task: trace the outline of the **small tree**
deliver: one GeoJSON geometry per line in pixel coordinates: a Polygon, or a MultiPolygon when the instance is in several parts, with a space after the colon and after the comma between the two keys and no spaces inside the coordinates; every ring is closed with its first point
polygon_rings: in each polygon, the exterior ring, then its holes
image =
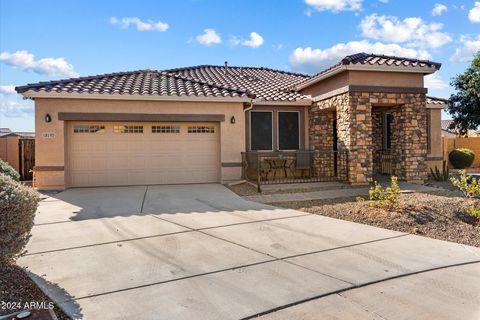
{"type": "Polygon", "coordinates": [[[455,87],[457,93],[451,95],[449,99],[449,107],[448,111],[452,116],[453,120],[452,129],[458,129],[460,134],[464,135],[470,130],[476,130],[479,125],[480,127],[480,50],[475,56],[469,68],[462,74],[458,75],[452,80],[451,85],[455,87]]]}

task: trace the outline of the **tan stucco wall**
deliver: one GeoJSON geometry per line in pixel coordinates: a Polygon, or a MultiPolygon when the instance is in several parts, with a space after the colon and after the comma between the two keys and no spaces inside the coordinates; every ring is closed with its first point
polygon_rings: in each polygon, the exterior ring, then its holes
{"type": "Polygon", "coordinates": [[[11,165],[15,170],[19,171],[19,136],[8,136],[0,138],[0,158],[11,165]]]}
{"type": "Polygon", "coordinates": [[[401,87],[417,87],[422,88],[424,85],[423,74],[417,73],[391,72],[365,71],[344,71],[331,77],[327,78],[304,89],[301,92],[315,97],[349,85],[374,86],[401,87]]]}
{"type": "MultiPolygon", "coordinates": [[[[245,123],[243,107],[243,103],[206,102],[150,101],[101,100],[95,99],[55,99],[37,98],[35,102],[36,167],[65,166],[66,152],[65,140],[66,122],[58,120],[58,112],[90,113],[94,112],[113,113],[177,114],[220,114],[225,115],[225,121],[220,123],[221,163],[241,163],[241,152],[245,150],[245,123]],[[42,133],[55,133],[55,138],[48,139],[44,137],[42,133]],[[52,116],[52,120],[49,124],[43,120],[47,113],[52,116]],[[233,115],[237,122],[231,125],[230,120],[233,115]]],[[[65,171],[35,171],[35,186],[42,189],[61,189],[69,186],[65,184],[65,171]]],[[[241,178],[241,167],[221,167],[221,177],[223,182],[241,178]]]]}
{"type": "Polygon", "coordinates": [[[427,109],[430,110],[430,127],[431,132],[430,141],[431,142],[430,153],[427,155],[430,157],[442,157],[442,141],[441,136],[442,138],[441,121],[441,109],[427,109]]]}
{"type": "Polygon", "coordinates": [[[427,163],[428,169],[435,169],[435,167],[442,169],[443,161],[443,148],[442,141],[441,118],[441,109],[427,109],[430,113],[430,141],[431,145],[430,147],[430,151],[427,156],[427,163]]]}
{"type": "Polygon", "coordinates": [[[349,72],[342,72],[338,74],[307,87],[305,89],[301,90],[302,94],[310,95],[314,97],[327,93],[331,91],[349,85],[349,72]]]}
{"type": "Polygon", "coordinates": [[[352,85],[380,86],[397,87],[424,87],[423,74],[417,73],[395,72],[387,72],[365,71],[349,71],[349,84],[352,85]]]}

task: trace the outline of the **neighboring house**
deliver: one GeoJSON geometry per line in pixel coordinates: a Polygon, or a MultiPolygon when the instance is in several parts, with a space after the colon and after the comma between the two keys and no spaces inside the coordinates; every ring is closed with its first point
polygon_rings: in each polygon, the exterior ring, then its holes
{"type": "Polygon", "coordinates": [[[28,172],[33,168],[34,162],[34,143],[35,133],[31,132],[13,132],[8,128],[0,128],[0,158],[11,165],[16,170],[20,173],[23,179],[27,179],[31,178],[31,174],[28,172]]]}
{"type": "MultiPolygon", "coordinates": [[[[206,65],[166,70],[146,70],[108,74],[32,84],[15,88],[25,97],[35,100],[36,152],[35,185],[43,189],[59,189],[67,187],[218,182],[226,182],[240,179],[242,174],[242,153],[253,154],[257,151],[273,152],[279,150],[308,150],[345,154],[346,167],[335,166],[335,174],[354,184],[369,183],[384,164],[381,155],[388,155],[392,173],[407,181],[424,181],[427,176],[427,166],[442,163],[440,116],[443,105],[434,98],[427,100],[424,76],[436,72],[442,64],[429,61],[360,53],[349,56],[330,68],[312,76],[266,68],[219,66],[206,65]]],[[[332,164],[315,153],[313,161],[317,171],[332,164]]]]}
{"type": "MultiPolygon", "coordinates": [[[[460,136],[457,129],[451,129],[450,126],[453,122],[453,120],[441,120],[442,136],[452,138],[458,137],[460,136]]],[[[469,130],[467,134],[468,137],[475,137],[480,136],[480,131],[470,130],[469,130]]]]}

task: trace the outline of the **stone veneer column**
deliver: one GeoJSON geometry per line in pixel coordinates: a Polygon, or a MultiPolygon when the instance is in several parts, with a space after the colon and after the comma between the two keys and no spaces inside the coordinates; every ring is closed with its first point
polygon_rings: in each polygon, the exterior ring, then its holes
{"type": "Polygon", "coordinates": [[[413,94],[387,94],[390,98],[395,97],[398,102],[402,101],[405,103],[397,107],[393,113],[392,134],[392,153],[396,156],[396,160],[394,164],[394,173],[399,179],[413,182],[424,182],[427,178],[427,165],[426,161],[427,153],[427,132],[426,128],[427,122],[427,113],[425,103],[425,94],[413,94]]]}
{"type": "Polygon", "coordinates": [[[373,169],[372,123],[371,106],[369,99],[369,94],[363,93],[351,93],[344,95],[343,101],[337,105],[337,121],[338,143],[338,150],[348,150],[348,179],[351,184],[365,184],[372,181],[373,169]]]}

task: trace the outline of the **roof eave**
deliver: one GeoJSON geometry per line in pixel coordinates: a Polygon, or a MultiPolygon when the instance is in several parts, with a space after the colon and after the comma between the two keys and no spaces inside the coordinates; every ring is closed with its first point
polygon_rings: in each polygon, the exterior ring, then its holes
{"type": "Polygon", "coordinates": [[[252,100],[253,105],[257,105],[284,106],[311,106],[312,102],[312,98],[304,98],[306,99],[301,99],[292,101],[288,101],[268,100],[264,100],[256,99],[252,100]]]}
{"type": "Polygon", "coordinates": [[[252,99],[248,97],[233,97],[201,96],[170,96],[130,94],[109,94],[87,93],[79,94],[81,93],[55,92],[40,92],[29,90],[21,93],[25,98],[44,98],[67,99],[89,99],[112,100],[135,100],[164,101],[185,101],[208,102],[251,102],[252,99]]]}
{"type": "Polygon", "coordinates": [[[448,105],[446,104],[432,103],[428,103],[427,101],[426,106],[426,108],[429,109],[447,109],[448,107],[448,105]]]}

